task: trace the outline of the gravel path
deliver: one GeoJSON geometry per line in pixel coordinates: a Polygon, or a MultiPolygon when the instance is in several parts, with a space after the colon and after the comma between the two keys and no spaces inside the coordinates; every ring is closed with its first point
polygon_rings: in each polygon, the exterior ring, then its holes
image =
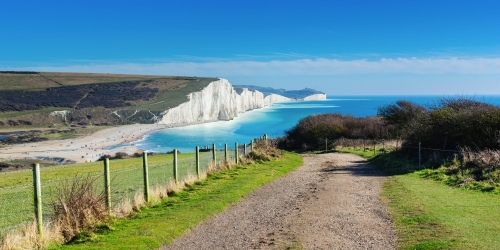
{"type": "Polygon", "coordinates": [[[308,249],[396,249],[396,236],[386,209],[380,202],[379,195],[384,177],[381,173],[370,167],[363,158],[349,154],[330,153],[315,155],[304,155],[304,164],[295,171],[260,188],[232,207],[195,227],[187,234],[175,240],[171,245],[165,246],[161,249],[308,249]]]}

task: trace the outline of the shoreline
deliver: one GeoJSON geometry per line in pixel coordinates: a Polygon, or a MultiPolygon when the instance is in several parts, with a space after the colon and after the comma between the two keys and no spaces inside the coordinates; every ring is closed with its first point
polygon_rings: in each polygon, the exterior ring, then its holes
{"type": "Polygon", "coordinates": [[[137,152],[142,153],[143,150],[136,148],[133,144],[120,146],[110,149],[106,148],[140,140],[149,133],[164,129],[194,125],[215,122],[219,120],[211,120],[209,121],[197,122],[185,124],[136,124],[117,126],[101,130],[85,136],[71,139],[59,140],[52,140],[39,142],[11,145],[0,149],[0,161],[21,160],[37,160],[48,161],[60,164],[65,164],[91,162],[97,161],[102,155],[109,155],[113,156],[120,151],[131,155],[137,152]]]}
{"type": "Polygon", "coordinates": [[[124,152],[128,154],[133,154],[137,152],[142,152],[142,150],[136,148],[132,145],[121,146],[111,149],[106,149],[109,147],[132,142],[142,139],[147,134],[159,130],[174,127],[174,125],[146,124],[133,124],[108,128],[85,136],[72,139],[58,140],[52,140],[40,142],[11,145],[4,148],[0,149],[0,159],[9,161],[14,159],[19,160],[28,159],[50,161],[62,164],[75,163],[92,162],[97,160],[103,155],[113,155],[119,152],[124,152]]]}

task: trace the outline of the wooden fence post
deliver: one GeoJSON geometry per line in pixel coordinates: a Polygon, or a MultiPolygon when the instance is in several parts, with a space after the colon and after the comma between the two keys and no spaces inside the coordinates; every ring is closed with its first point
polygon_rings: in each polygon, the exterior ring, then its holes
{"type": "Polygon", "coordinates": [[[148,169],[147,152],[143,152],[143,168],[144,186],[144,199],[148,204],[149,202],[149,186],[148,169]]]}
{"type": "Polygon", "coordinates": [[[225,162],[227,165],[228,161],[228,149],[227,142],[224,146],[224,156],[225,162]]]}
{"type": "Polygon", "coordinates": [[[199,180],[200,176],[200,159],[199,150],[199,146],[196,146],[196,171],[197,177],[199,180]]]}
{"type": "Polygon", "coordinates": [[[110,175],[109,158],[105,158],[104,163],[104,188],[105,194],[106,204],[108,211],[108,215],[111,215],[111,199],[110,180],[110,175]]]}
{"type": "Polygon", "coordinates": [[[245,142],[244,147],[244,157],[246,157],[247,153],[247,145],[245,142]]]}
{"type": "Polygon", "coordinates": [[[238,149],[238,144],[236,141],[235,146],[235,163],[238,164],[239,162],[238,156],[239,158],[238,149]]]}
{"type": "Polygon", "coordinates": [[[174,149],[173,162],[173,172],[175,183],[177,184],[179,180],[178,177],[178,158],[177,153],[178,153],[177,149],[174,149]]]}
{"type": "Polygon", "coordinates": [[[328,151],[328,140],[326,137],[325,142],[325,151],[328,151]]]}
{"type": "Polygon", "coordinates": [[[33,165],[33,173],[34,195],[34,207],[37,225],[37,228],[40,238],[43,236],[42,205],[41,185],[40,176],[40,168],[39,163],[37,163],[33,165]]]}
{"type": "Polygon", "coordinates": [[[213,154],[212,156],[214,165],[216,165],[216,146],[214,142],[212,145],[212,154],[213,154]]]}

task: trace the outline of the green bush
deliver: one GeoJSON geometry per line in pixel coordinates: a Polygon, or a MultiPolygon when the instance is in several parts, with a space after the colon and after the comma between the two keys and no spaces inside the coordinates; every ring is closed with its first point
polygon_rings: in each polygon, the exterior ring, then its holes
{"type": "Polygon", "coordinates": [[[286,136],[279,141],[279,147],[286,149],[300,149],[307,148],[307,145],[316,145],[326,139],[332,140],[341,138],[343,137],[357,139],[387,139],[389,134],[385,125],[384,121],[377,117],[359,118],[351,116],[346,116],[339,114],[321,114],[317,115],[314,115],[301,119],[297,125],[291,129],[285,132],[286,136]]]}
{"type": "Polygon", "coordinates": [[[381,116],[386,123],[389,131],[399,133],[405,140],[405,146],[417,146],[420,141],[423,147],[436,149],[455,150],[459,148],[468,147],[476,150],[493,149],[500,149],[500,108],[496,106],[466,98],[449,98],[447,99],[442,99],[435,105],[427,109],[419,105],[405,101],[399,101],[393,104],[378,108],[378,115],[381,116]]]}

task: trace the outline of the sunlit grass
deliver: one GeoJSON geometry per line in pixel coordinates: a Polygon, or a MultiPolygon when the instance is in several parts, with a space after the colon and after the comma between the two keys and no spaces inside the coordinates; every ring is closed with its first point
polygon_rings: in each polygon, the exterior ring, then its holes
{"type": "Polygon", "coordinates": [[[389,208],[398,235],[400,248],[407,249],[500,249],[500,238],[498,234],[500,227],[500,195],[447,186],[444,182],[421,178],[416,166],[408,166],[415,163],[398,159],[391,155],[374,158],[374,154],[366,151],[349,149],[343,149],[342,151],[357,154],[369,159],[383,170],[392,175],[384,185],[383,200],[389,208]]]}
{"type": "Polygon", "coordinates": [[[148,249],[157,248],[164,244],[189,231],[189,229],[211,216],[224,210],[231,204],[240,200],[254,189],[279,177],[291,171],[302,164],[302,160],[299,155],[288,153],[282,159],[259,163],[237,166],[231,170],[213,174],[206,179],[189,186],[182,191],[173,193],[163,202],[150,208],[145,208],[131,218],[123,220],[118,220],[111,226],[112,230],[107,229],[95,234],[90,234],[74,244],[52,247],[56,249],[127,249],[132,246],[136,249],[148,249]]]}

